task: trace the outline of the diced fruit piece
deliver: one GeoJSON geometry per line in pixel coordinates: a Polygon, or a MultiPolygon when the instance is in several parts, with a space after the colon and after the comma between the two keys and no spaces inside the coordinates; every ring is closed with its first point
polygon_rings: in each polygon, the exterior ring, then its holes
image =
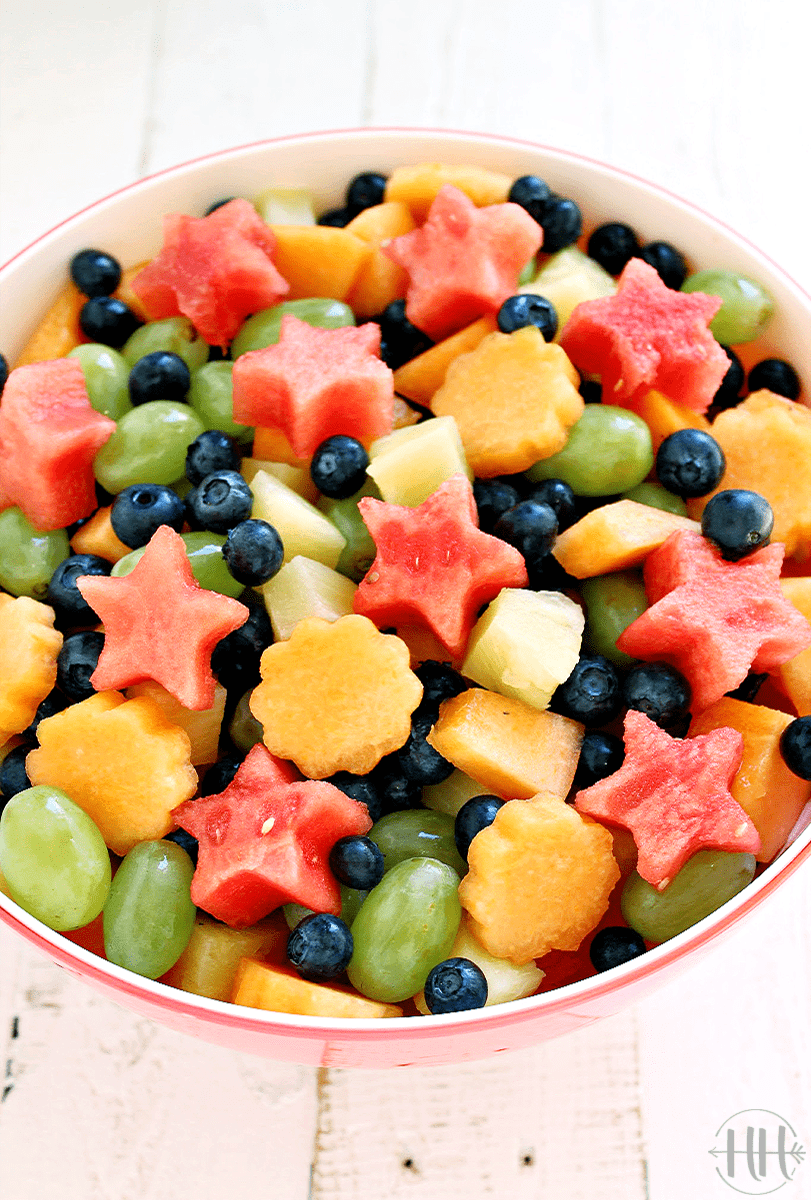
{"type": "Polygon", "coordinates": [[[278,269],[289,285],[288,299],[293,300],[314,297],[327,297],[345,302],[364,265],[372,255],[373,249],[369,243],[345,229],[322,226],[303,226],[277,225],[272,229],[276,239],[275,262],[278,269]]]}
{"type": "Polygon", "coordinates": [[[45,531],[59,529],[91,514],[96,507],[92,459],[115,429],[115,422],[93,409],[88,398],[82,368],[76,359],[64,358],[20,367],[11,372],[5,384],[0,412],[0,509],[17,504],[36,528],[45,531]]]}
{"type": "Polygon", "coordinates": [[[131,548],[125,545],[115,534],[110,519],[111,505],[96,510],[92,517],[73,534],[70,545],[75,554],[95,554],[115,564],[131,552],[131,548]]]}
{"type": "Polygon", "coordinates": [[[700,413],[685,405],[680,404],[652,388],[643,394],[633,403],[633,409],[646,423],[650,430],[654,454],[663,441],[671,434],[686,428],[694,428],[710,434],[711,428],[709,421],[700,413]]]}
{"type": "Polygon", "coordinates": [[[423,788],[423,802],[426,807],[455,818],[460,808],[470,799],[483,794],[482,785],[460,770],[456,769],[443,782],[423,788]]]}
{"type": "Polygon", "coordinates": [[[408,272],[409,282],[406,298],[406,317],[436,342],[487,313],[495,314],[505,299],[514,293],[520,271],[539,248],[542,238],[541,227],[518,205],[504,202],[478,209],[461,190],[445,184],[436,195],[423,226],[386,244],[385,253],[408,272]]]}
{"type": "Polygon", "coordinates": [[[60,788],[98,824],[107,845],[118,855],[124,855],[138,842],[161,838],[173,828],[171,809],[195,793],[198,777],[190,762],[189,737],[183,730],[169,722],[158,706],[146,696],[127,701],[118,691],[97,694],[41,721],[38,728],[39,748],[32,751],[26,759],[26,770],[33,785],[47,784],[60,788]]]}
{"type": "Polygon", "coordinates": [[[33,332],[16,362],[17,367],[64,357],[83,339],[78,324],[79,314],[86,298],[72,282],[67,282],[59,292],[33,332]]]}
{"type": "Polygon", "coordinates": [[[230,1000],[238,967],[242,958],[260,958],[270,954],[282,956],[289,931],[283,917],[278,913],[255,925],[241,930],[233,929],[211,918],[204,913],[198,912],[189,943],[175,964],[163,978],[162,982],[190,993],[225,1002],[230,1000]]]}
{"type": "Polygon", "coordinates": [[[248,457],[241,459],[240,472],[249,485],[260,470],[274,476],[281,482],[311,503],[315,503],[318,498],[318,491],[313,482],[308,468],[292,466],[284,461],[277,462],[255,457],[248,457]]]}
{"type": "Polygon", "coordinates": [[[394,386],[397,393],[425,406],[429,405],[434,394],[443,385],[450,364],[462,355],[473,351],[487,335],[497,331],[496,317],[486,315],[397,368],[394,373],[394,386]]]}
{"type": "Polygon", "coordinates": [[[296,555],[261,589],[276,641],[288,640],[299,621],[309,617],[318,617],[327,621],[333,621],[352,613],[356,585],[349,579],[316,560],[296,555]]]}
{"type": "Polygon", "coordinates": [[[417,622],[426,624],[454,658],[462,655],[479,608],[506,586],[522,587],[528,579],[522,554],[506,543],[478,529],[478,520],[472,486],[461,473],[442,484],[435,493],[415,508],[389,504],[366,497],[359,501],[359,508],[377,547],[377,556],[354,596],[354,609],[384,627],[417,622]]]}
{"type": "Polygon", "coordinates": [[[299,469],[308,470],[309,466],[309,459],[300,457],[294,451],[285,435],[279,429],[256,427],[253,444],[253,454],[257,458],[280,462],[299,469]]]}
{"type": "Polygon", "coordinates": [[[336,567],[346,543],[344,536],[317,508],[275,476],[261,470],[254,475],[250,485],[254,498],[252,517],[269,522],[277,531],[283,543],[285,562],[289,562],[298,555],[317,561],[332,569],[336,567]]]}
{"type": "Polygon", "coordinates": [[[295,902],[317,911],[340,913],[340,888],[328,865],[328,854],[339,837],[366,833],[372,824],[366,806],[325,782],[285,780],[273,757],[261,744],[253,747],[224,792],[190,801],[172,810],[175,822],[199,840],[199,858],[190,893],[195,903],[216,918],[235,928],[251,926],[284,903],[295,902]]]}
{"type": "Polygon", "coordinates": [[[266,648],[261,659],[262,681],[251,695],[251,712],[263,724],[265,745],[279,757],[292,760],[306,776],[320,780],[342,769],[358,775],[368,773],[384,755],[400,748],[410,735],[410,716],[422,697],[422,685],[409,668],[408,648],[398,638],[380,633],[367,618],[352,614],[331,623],[313,617],[298,623],[289,640],[266,648]]]}
{"type": "Polygon", "coordinates": [[[470,930],[490,954],[523,965],[553,949],[575,951],[607,910],[610,893],[621,875],[612,854],[612,835],[598,823],[584,819],[555,794],[542,793],[527,799],[510,801],[499,810],[493,823],[478,834],[469,847],[469,873],[460,885],[460,898],[471,919],[470,930]]]}
{"type": "Polygon", "coordinates": [[[542,790],[566,798],[573,780],[583,736],[583,726],[557,714],[540,710],[522,701],[477,688],[472,688],[444,702],[438,719],[427,739],[430,745],[462,771],[480,783],[482,792],[491,792],[505,798],[529,798],[542,790]]]}
{"type": "Polygon", "coordinates": [[[289,314],[282,319],[280,340],[272,346],[240,355],[233,367],[233,410],[235,419],[253,425],[281,430],[297,456],[310,459],[324,439],[339,434],[352,436],[367,446],[392,430],[393,373],[379,358],[380,327],[373,322],[336,329],[319,329],[289,314]]]}
{"type": "Polygon", "coordinates": [[[811,644],[811,626],[799,612],[784,599],[778,584],[784,549],[778,545],[769,545],[735,562],[726,561],[718,550],[698,533],[676,532],[647,558],[644,569],[646,590],[651,606],[617,638],[618,649],[646,661],[663,660],[678,668],[688,679],[693,692],[692,712],[699,713],[743,682],[750,670],[757,672],[773,670],[811,644]]]}
{"type": "Polygon", "coordinates": [[[468,461],[476,476],[484,478],[521,471],[564,448],[569,430],[583,413],[584,403],[578,391],[579,376],[560,347],[546,343],[539,329],[528,326],[508,335],[497,331],[489,335],[471,352],[456,358],[449,367],[443,385],[434,395],[430,405],[436,415],[455,417],[468,461]]]}
{"type": "MultiPolygon", "coordinates": [[[[449,957],[462,957],[474,963],[483,971],[487,981],[488,991],[486,1006],[508,1002],[530,996],[536,992],[545,974],[531,961],[524,964],[516,964],[505,958],[499,958],[489,953],[473,934],[469,916],[464,911],[456,939],[451,949],[449,957]]],[[[431,1015],[421,990],[414,999],[416,1007],[424,1015],[431,1015]]]]}
{"type": "MultiPolygon", "coordinates": [[[[779,682],[794,705],[798,716],[811,715],[811,646],[777,668],[779,682]]],[[[811,577],[781,578],[780,585],[784,596],[792,604],[811,622],[811,577]]]]}
{"type": "Polygon", "coordinates": [[[743,736],[743,760],[730,786],[730,792],[751,819],[760,836],[761,846],[755,857],[761,862],[770,862],[782,847],[811,794],[811,784],[795,775],[786,766],[780,751],[780,736],[792,720],[792,716],[770,708],[724,697],[694,719],[690,727],[690,737],[699,736],[722,727],[731,727],[743,736]]]}
{"type": "Polygon", "coordinates": [[[403,235],[412,231],[416,225],[407,205],[401,201],[389,201],[364,210],[344,228],[373,247],[373,253],[362,266],[347,298],[349,305],[359,318],[368,318],[380,313],[393,301],[406,295],[407,274],[380,250],[380,246],[387,239],[403,235]]]}
{"type": "Polygon", "coordinates": [[[390,504],[417,506],[423,502],[451,477],[461,473],[472,479],[473,475],[467,462],[456,422],[453,417],[439,418],[397,430],[373,443],[370,452],[370,463],[367,472],[376,484],[383,499],[390,504]]]}
{"type": "Polygon", "coordinates": [[[652,885],[662,891],[694,852],[706,848],[755,853],[760,849],[760,837],[750,817],[730,793],[730,784],[743,759],[743,736],[732,728],[717,728],[699,737],[675,740],[640,711],[629,710],[625,719],[625,760],[620,770],[575,795],[575,806],[579,812],[632,830],[639,852],[637,872],[652,885]]]}
{"type": "Polygon", "coordinates": [[[213,705],[204,710],[195,710],[185,707],[169,692],[151,679],[128,687],[126,693],[128,700],[140,696],[147,696],[162,710],[169,721],[186,732],[190,740],[190,761],[195,766],[217,762],[218,748],[226,700],[226,689],[216,682],[213,705]]]}
{"type": "Polygon", "coordinates": [[[347,988],[332,984],[314,983],[303,979],[291,970],[274,967],[245,957],[240,962],[231,999],[234,1004],[280,1013],[333,1018],[353,1018],[357,1019],[402,1017],[403,1011],[398,1006],[370,1000],[347,988]]]}
{"type": "Polygon", "coordinates": [[[729,366],[729,360],[706,326],[721,306],[719,299],[698,293],[688,296],[666,287],[655,270],[640,258],[632,258],[621,274],[616,295],[579,304],[562,333],[560,342],[579,371],[601,375],[604,401],[622,406],[631,403],[652,387],[699,413],[707,410],[729,366]]]}
{"type": "Polygon", "coordinates": [[[565,571],[579,579],[588,578],[641,565],[652,551],[662,545],[671,534],[679,530],[687,530],[700,535],[700,524],[687,518],[629,500],[623,500],[594,509],[559,535],[552,552],[565,571]]]}
{"type": "Polygon", "coordinates": [[[512,181],[509,176],[479,166],[438,163],[423,163],[414,165],[397,167],[390,174],[386,184],[385,197],[387,201],[401,201],[408,205],[416,223],[421,224],[425,220],[432,204],[442,187],[449,183],[460,190],[478,207],[498,204],[506,202],[512,181]]]}
{"type": "Polygon", "coordinates": [[[62,634],[54,629],[54,610],[28,597],[15,598],[0,592],[0,737],[0,747],[10,737],[23,731],[33,720],[39,705],[55,686],[57,672],[57,660],[62,644],[62,634]]]}
{"type": "Polygon", "coordinates": [[[558,592],[539,592],[504,588],[492,602],[473,628],[461,670],[464,676],[495,692],[521,700],[539,709],[546,709],[556,688],[567,679],[578,661],[585,618],[580,605],[558,592]]]}
{"type": "Polygon", "coordinates": [[[254,204],[264,222],[269,225],[280,224],[305,225],[316,225],[316,219],[312,196],[309,190],[302,188],[279,188],[275,187],[266,190],[254,199],[254,204]]]}
{"type": "Polygon", "coordinates": [[[549,300],[554,307],[558,318],[558,331],[555,340],[560,340],[560,336],[574,309],[582,302],[613,295],[618,287],[615,280],[598,264],[575,245],[570,245],[550,256],[543,264],[537,275],[517,290],[522,293],[537,294],[549,300]]]}
{"type": "Polygon", "coordinates": [[[215,699],[215,681],[210,669],[211,654],[218,641],[245,623],[250,611],[235,599],[201,588],[195,580],[182,537],[163,524],[152,537],[136,566],[126,577],[82,576],[77,582],[78,589],[105,625],[105,643],[91,682],[98,691],[122,687],[152,679],[164,686],[185,708],[199,710],[211,708],[215,699]]]}

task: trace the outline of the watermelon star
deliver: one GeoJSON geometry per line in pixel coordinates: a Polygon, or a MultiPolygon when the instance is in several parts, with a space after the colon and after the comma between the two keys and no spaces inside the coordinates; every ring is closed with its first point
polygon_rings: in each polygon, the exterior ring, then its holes
{"type": "Polygon", "coordinates": [[[706,411],[729,366],[729,359],[707,327],[721,305],[721,298],[700,293],[685,294],[666,287],[653,267],[638,258],[632,258],[621,274],[615,295],[580,303],[575,309],[560,336],[560,344],[578,370],[601,376],[604,402],[629,407],[651,389],[658,390],[675,402],[701,413],[706,411]]]}
{"type": "Polygon", "coordinates": [[[477,208],[465,193],[448,183],[437,192],[424,225],[381,246],[383,253],[408,272],[409,280],[406,296],[406,317],[435,341],[442,339],[488,313],[496,313],[504,301],[516,291],[519,273],[540,248],[543,236],[541,226],[520,206],[510,202],[477,208]]]}
{"type": "Polygon", "coordinates": [[[325,781],[297,781],[287,764],[275,758],[259,743],[250,752],[223,793],[185,802],[172,811],[176,823],[199,840],[199,857],[191,888],[192,901],[211,915],[235,928],[251,926],[279,906],[291,901],[320,912],[341,913],[340,885],[328,866],[329,852],[340,837],[366,833],[372,826],[367,807],[325,781]]]}
{"type": "Polygon", "coordinates": [[[354,437],[368,447],[372,441],[391,432],[394,406],[393,372],[380,360],[380,326],[372,321],[355,328],[318,329],[288,313],[281,320],[279,343],[238,356],[233,368],[233,412],[236,420],[252,425],[282,430],[297,457],[309,460],[324,439],[339,434],[354,437]]]}
{"type": "Polygon", "coordinates": [[[578,812],[625,828],[631,831],[639,851],[637,870],[640,876],[661,892],[690,857],[700,849],[755,853],[760,849],[760,837],[751,819],[730,793],[729,787],[743,759],[743,737],[738,731],[724,726],[704,735],[682,740],[672,738],[641,712],[631,710],[626,714],[624,734],[626,757],[620,770],[577,794],[574,803],[578,812]]]}
{"type": "Polygon", "coordinates": [[[503,588],[523,588],[528,580],[525,562],[520,552],[500,539],[480,531],[471,483],[460,473],[445,482],[418,507],[405,507],[365,497],[359,501],[359,509],[378,550],[376,558],[354,595],[354,611],[372,619],[380,628],[388,625],[423,624],[428,626],[454,659],[461,658],[480,607],[494,598],[503,588]]]}
{"type": "Polygon", "coordinates": [[[202,711],[214,705],[215,681],[210,669],[211,652],[221,639],[245,623],[250,611],[236,600],[200,587],[194,578],[182,538],[167,526],[158,528],[132,572],[124,577],[80,576],[76,586],[104,624],[105,642],[90,683],[99,691],[120,689],[149,679],[158,682],[186,708],[202,711]]]}
{"type": "Polygon", "coordinates": [[[743,682],[749,672],[771,672],[811,644],[811,624],[784,598],[779,581],[785,547],[771,544],[735,562],[725,561],[718,550],[703,536],[688,530],[674,533],[645,560],[645,587],[651,606],[616,639],[619,650],[647,661],[663,660],[678,668],[688,679],[693,693],[692,710],[698,714],[743,682]]]}

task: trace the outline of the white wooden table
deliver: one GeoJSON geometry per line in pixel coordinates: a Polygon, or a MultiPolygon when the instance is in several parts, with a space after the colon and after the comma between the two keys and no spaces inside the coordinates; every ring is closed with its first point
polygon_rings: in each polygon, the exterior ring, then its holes
{"type": "MultiPolygon", "coordinates": [[[[110,1004],[0,931],[0,1038],[6,1048],[0,1130],[0,1196],[8,1200],[167,1200],[182,1196],[333,1200],[547,1197],[557,1200],[723,1200],[729,1193],[708,1152],[723,1121],[745,1107],[781,1113],[811,1149],[811,873],[805,871],[711,959],[627,1013],[526,1053],[465,1067],[386,1072],[312,1070],[231,1054],[167,1032],[110,1004]]],[[[793,0],[684,0],[677,6],[662,0],[437,0],[247,0],[229,7],[220,0],[6,0],[2,21],[0,260],[70,212],[144,173],[226,146],[298,130],[374,124],[430,125],[509,133],[593,155],[662,183],[729,220],[811,288],[808,48],[811,38],[809,10],[793,0]]],[[[811,1195],[811,1163],[783,1191],[787,1198],[811,1195]]]]}

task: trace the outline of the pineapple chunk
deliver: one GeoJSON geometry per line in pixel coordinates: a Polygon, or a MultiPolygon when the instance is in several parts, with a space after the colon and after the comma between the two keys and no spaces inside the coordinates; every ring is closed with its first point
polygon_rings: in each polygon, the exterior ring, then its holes
{"type": "Polygon", "coordinates": [[[552,255],[545,263],[534,279],[519,288],[518,292],[542,295],[552,303],[558,315],[557,341],[574,308],[581,302],[613,295],[617,289],[616,281],[595,261],[582,252],[575,244],[552,255]]]}
{"type": "Polygon", "coordinates": [[[466,677],[495,692],[524,701],[539,709],[546,709],[554,691],[571,673],[578,660],[585,620],[583,612],[578,604],[558,592],[535,592],[522,589],[503,589],[473,628],[462,670],[466,677]]]}
{"type": "Polygon", "coordinates": [[[300,226],[317,224],[311,193],[307,189],[297,188],[270,188],[258,196],[254,202],[254,206],[264,222],[269,225],[293,225],[300,226]]]}
{"type": "Polygon", "coordinates": [[[286,563],[298,554],[313,559],[335,569],[347,541],[334,525],[316,508],[301,496],[265,470],[258,470],[250,484],[254,497],[252,517],[266,521],[275,527],[282,540],[286,563]]]}
{"type": "Polygon", "coordinates": [[[284,462],[275,462],[257,458],[246,457],[241,460],[240,472],[249,485],[260,470],[272,475],[305,499],[314,504],[319,496],[319,492],[312,480],[308,467],[296,467],[284,462]]]}
{"type": "Polygon", "coordinates": [[[198,913],[188,945],[162,982],[194,994],[222,1001],[229,1001],[240,959],[247,957],[259,957],[276,950],[284,954],[289,931],[286,923],[278,912],[257,925],[241,930],[233,929],[202,913],[198,913]]]}
{"type": "MultiPolygon", "coordinates": [[[[544,972],[537,967],[533,961],[518,965],[508,959],[495,957],[474,936],[468,914],[464,910],[456,939],[448,957],[460,957],[469,960],[481,969],[487,981],[488,994],[485,1006],[504,1003],[533,995],[537,990],[544,977],[544,972]]],[[[420,991],[413,999],[417,1008],[424,1015],[431,1015],[424,998],[424,991],[420,991]]]]}
{"type": "Polygon", "coordinates": [[[128,699],[146,695],[156,703],[170,722],[180,727],[188,734],[191,745],[191,762],[194,766],[217,762],[219,742],[226,700],[226,690],[219,682],[215,683],[215,697],[213,705],[208,709],[199,711],[186,708],[160,684],[150,679],[130,686],[125,693],[128,699]]]}
{"type": "Polygon", "coordinates": [[[450,776],[440,783],[423,787],[422,798],[425,807],[444,813],[454,818],[465,803],[470,799],[484,794],[482,785],[459,769],[454,769],[450,776]]]}
{"type": "Polygon", "coordinates": [[[435,492],[440,485],[454,475],[462,473],[472,480],[473,476],[468,465],[455,419],[449,416],[436,418],[419,424],[398,429],[373,443],[370,452],[368,474],[375,482],[384,501],[405,506],[417,506],[435,492]]]}
{"type": "Polygon", "coordinates": [[[275,576],[260,588],[271,623],[276,641],[287,640],[300,620],[309,617],[320,617],[331,622],[353,612],[353,598],[357,588],[352,581],[318,561],[297,555],[283,566],[275,576]]]}

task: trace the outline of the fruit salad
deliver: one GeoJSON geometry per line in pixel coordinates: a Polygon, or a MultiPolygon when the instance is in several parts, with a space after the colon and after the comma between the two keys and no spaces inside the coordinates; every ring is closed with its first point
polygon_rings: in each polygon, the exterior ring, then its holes
{"type": "Polygon", "coordinates": [[[62,288],[15,364],[0,364],[0,888],[36,919],[119,966],[185,991],[266,1011],[343,1018],[441,1015],[524,998],[628,963],[710,915],[752,882],[801,829],[811,796],[811,417],[795,366],[759,349],[775,307],[764,287],[724,266],[691,273],[688,248],[641,240],[622,218],[585,230],[577,197],[556,195],[539,176],[508,177],[482,167],[426,163],[354,176],[340,208],[321,213],[302,190],[216,198],[202,211],[165,216],[160,251],[148,262],[127,265],[90,246],[71,258],[62,288]]]}

